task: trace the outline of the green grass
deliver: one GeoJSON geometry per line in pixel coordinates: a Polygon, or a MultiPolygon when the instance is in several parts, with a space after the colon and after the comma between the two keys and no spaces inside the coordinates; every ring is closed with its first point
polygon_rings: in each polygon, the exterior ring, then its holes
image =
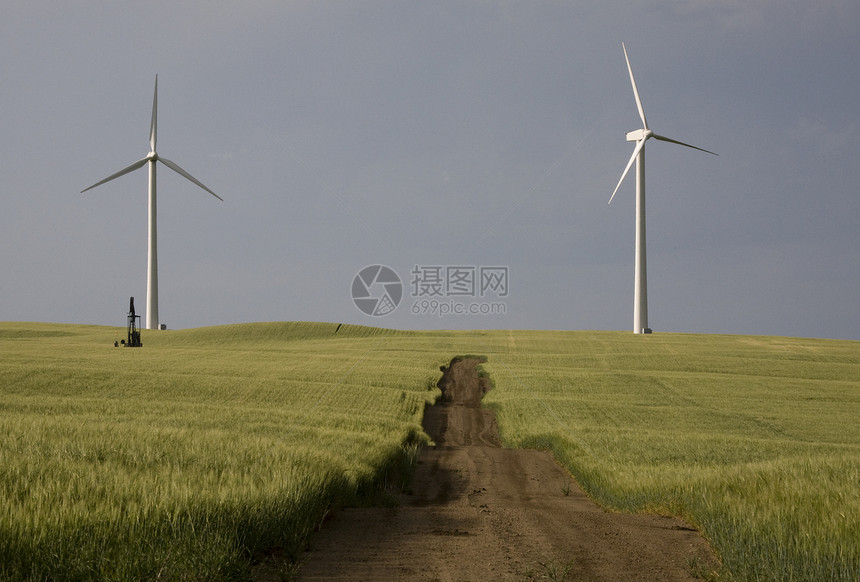
{"type": "Polygon", "coordinates": [[[783,338],[656,334],[650,337],[605,333],[517,332],[515,346],[487,343],[488,364],[484,364],[498,387],[484,399],[496,411],[504,442],[510,446],[550,449],[599,503],[618,510],[682,515],[703,530],[723,560],[723,577],[744,580],[860,580],[860,417],[860,343],[783,338]]]}
{"type": "Polygon", "coordinates": [[[368,328],[319,324],[262,324],[167,332],[143,332],[144,348],[113,348],[114,328],[0,323],[0,579],[167,579],[230,580],[245,576],[253,559],[273,547],[295,557],[308,533],[320,523],[329,507],[375,497],[390,478],[409,469],[402,465],[421,440],[420,422],[424,404],[437,396],[434,384],[446,350],[403,355],[397,345],[398,333],[368,328]]]}
{"type": "Polygon", "coordinates": [[[456,355],[482,353],[495,388],[484,401],[496,411],[505,444],[552,450],[595,500],[612,509],[677,514],[703,530],[723,561],[720,578],[743,580],[860,580],[860,342],[771,337],[658,334],[639,336],[622,332],[482,331],[399,332],[336,324],[266,323],[143,333],[143,349],[112,347],[119,328],[0,322],[0,579],[100,579],[233,580],[249,576],[250,564],[273,549],[287,558],[299,554],[306,538],[333,506],[385,496],[385,487],[410,470],[408,460],[423,437],[419,427],[424,403],[438,396],[439,367],[456,355]]]}

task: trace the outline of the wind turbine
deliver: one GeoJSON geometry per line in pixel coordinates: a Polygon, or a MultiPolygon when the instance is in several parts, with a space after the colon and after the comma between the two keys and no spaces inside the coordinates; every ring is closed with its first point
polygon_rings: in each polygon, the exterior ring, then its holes
{"type": "Polygon", "coordinates": [[[609,201],[611,203],[632,165],[636,160],[636,222],[634,304],[634,320],[633,329],[634,333],[651,333],[648,324],[647,301],[646,243],[645,198],[645,142],[651,138],[658,140],[668,142],[716,155],[714,152],[656,134],[649,128],[625,46],[622,42],[624,53],[638,111],[644,127],[626,134],[627,141],[637,142],[633,152],[609,201]]]}
{"type": "Polygon", "coordinates": [[[156,162],[160,162],[222,201],[223,199],[172,161],[160,156],[156,152],[157,124],[157,83],[158,79],[156,74],[150,133],[150,141],[151,151],[146,157],[81,191],[82,193],[149,164],[148,215],[148,253],[147,288],[146,329],[155,329],[159,328],[158,303],[157,249],[156,202],[156,162]]]}

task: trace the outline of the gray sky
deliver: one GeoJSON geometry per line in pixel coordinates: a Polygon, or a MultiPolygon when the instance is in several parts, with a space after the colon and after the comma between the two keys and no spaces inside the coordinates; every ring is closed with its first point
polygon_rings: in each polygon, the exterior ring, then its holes
{"type": "Polygon", "coordinates": [[[632,329],[635,176],[631,172],[611,206],[606,203],[633,149],[624,134],[640,126],[620,43],[626,43],[649,123],[655,132],[720,153],[718,157],[660,142],[647,142],[649,321],[655,331],[784,335],[860,339],[860,198],[859,194],[860,4],[853,0],[446,1],[44,2],[4,2],[0,24],[0,197],[0,320],[124,325],[129,295],[142,310],[146,293],[146,170],[142,169],[81,195],[80,190],[147,155],[154,77],[159,74],[158,152],[179,164],[225,199],[223,204],[161,165],[158,175],[160,316],[170,328],[275,320],[315,320],[407,328],[632,329]],[[432,315],[412,313],[427,296],[415,296],[409,272],[416,266],[508,267],[508,296],[440,297],[445,303],[503,303],[505,315],[432,315]],[[403,280],[403,301],[390,315],[370,317],[357,309],[350,296],[356,272],[371,264],[389,265],[403,280]]]}

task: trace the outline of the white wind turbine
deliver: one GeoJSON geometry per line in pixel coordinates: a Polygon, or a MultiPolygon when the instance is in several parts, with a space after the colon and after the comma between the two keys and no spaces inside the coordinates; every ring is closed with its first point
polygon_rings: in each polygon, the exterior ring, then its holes
{"type": "Polygon", "coordinates": [[[156,152],[157,122],[157,76],[156,74],[150,133],[150,141],[151,151],[146,157],[81,191],[81,193],[138,169],[148,163],[149,167],[148,212],[148,253],[147,288],[146,329],[159,329],[158,304],[157,247],[156,204],[156,162],[160,161],[165,165],[222,201],[223,199],[172,161],[160,156],[156,152]]]}
{"type": "Polygon", "coordinates": [[[636,223],[634,305],[634,320],[633,329],[634,333],[650,333],[648,326],[647,301],[646,248],[645,207],[645,152],[644,147],[647,140],[651,138],[680,145],[715,155],[717,153],[656,134],[649,128],[624,43],[622,43],[624,53],[638,111],[644,128],[627,133],[626,137],[627,141],[636,141],[637,143],[632,154],[608,203],[610,204],[635,160],[636,162],[636,223]]]}

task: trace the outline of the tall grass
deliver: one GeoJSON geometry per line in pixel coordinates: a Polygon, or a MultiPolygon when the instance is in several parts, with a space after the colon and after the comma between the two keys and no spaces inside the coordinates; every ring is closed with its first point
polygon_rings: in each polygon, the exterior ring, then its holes
{"type": "Polygon", "coordinates": [[[248,575],[250,563],[274,547],[288,557],[298,555],[307,536],[333,506],[373,497],[391,474],[403,471],[402,462],[421,438],[420,422],[424,403],[434,399],[440,357],[429,350],[405,360],[390,353],[397,332],[351,326],[323,324],[264,324],[166,332],[144,332],[144,348],[113,348],[114,328],[6,323],[0,331],[0,579],[115,580],[142,579],[233,580],[248,575]]]}
{"type": "Polygon", "coordinates": [[[598,502],[618,510],[680,514],[702,529],[722,558],[724,578],[743,580],[859,580],[860,572],[860,343],[782,338],[658,334],[649,337],[607,333],[516,333],[516,348],[498,341],[485,343],[490,362],[484,366],[495,379],[496,389],[484,399],[497,413],[504,443],[514,446],[550,449],[598,502]]]}
{"type": "Polygon", "coordinates": [[[375,496],[391,477],[410,470],[406,461],[422,438],[420,423],[424,404],[437,397],[438,367],[455,355],[481,353],[495,387],[484,399],[496,411],[505,444],[551,450],[598,502],[611,509],[679,514],[704,531],[722,560],[721,578],[743,580],[860,580],[860,342],[768,337],[661,334],[642,336],[617,332],[487,331],[404,332],[335,324],[262,323],[143,334],[144,348],[112,348],[117,328],[0,322],[0,580],[91,579],[237,580],[248,576],[250,565],[273,547],[288,558],[299,553],[306,537],[334,506],[375,496]]]}

